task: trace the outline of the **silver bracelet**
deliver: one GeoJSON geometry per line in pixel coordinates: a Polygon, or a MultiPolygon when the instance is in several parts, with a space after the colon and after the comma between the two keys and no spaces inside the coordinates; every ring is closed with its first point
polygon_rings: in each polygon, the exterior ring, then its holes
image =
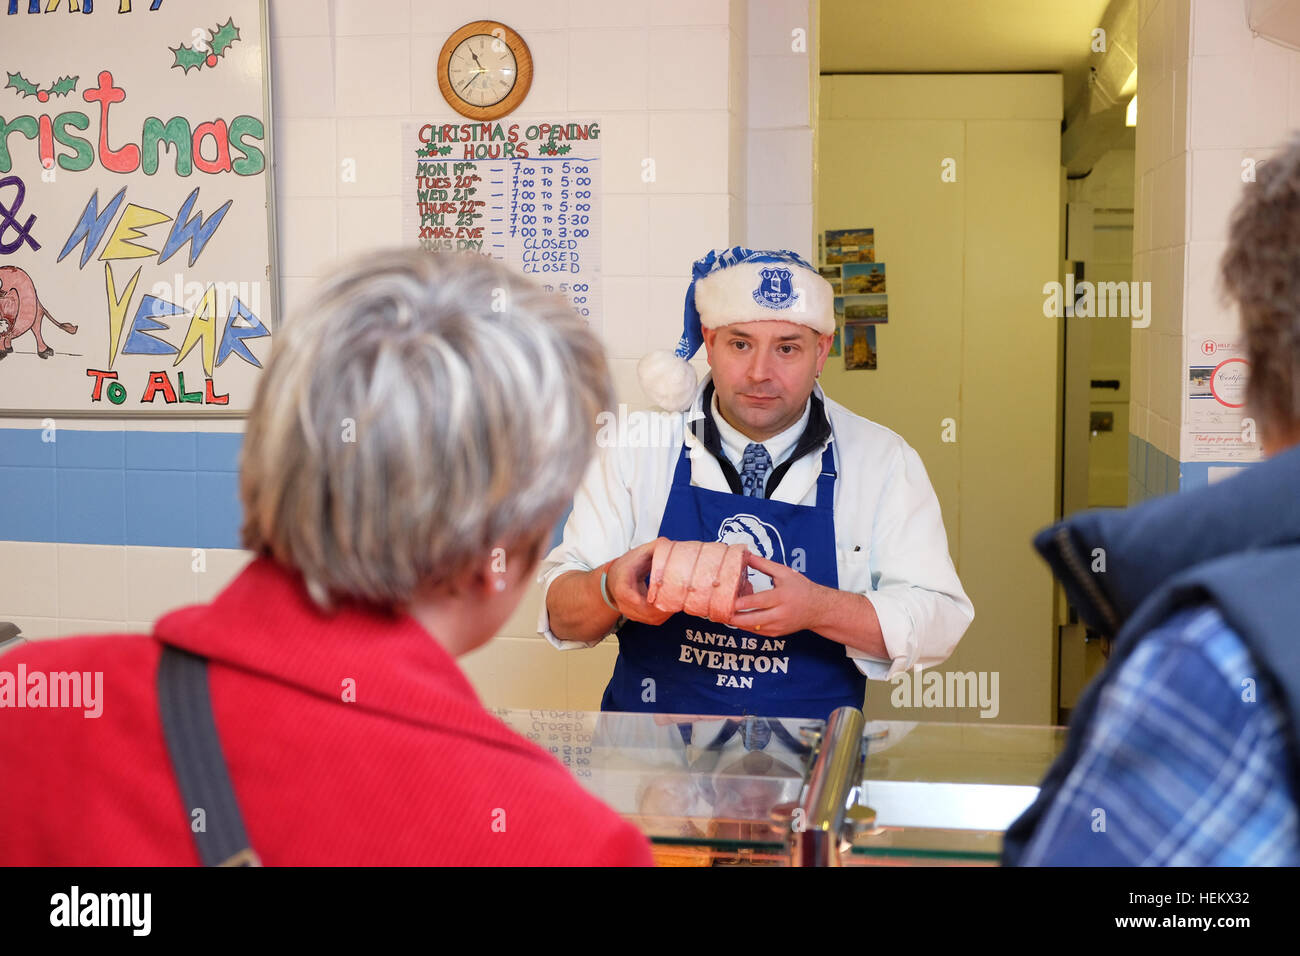
{"type": "Polygon", "coordinates": [[[621,614],[618,607],[611,600],[606,589],[607,571],[603,571],[600,584],[601,595],[606,604],[613,610],[621,614]]]}

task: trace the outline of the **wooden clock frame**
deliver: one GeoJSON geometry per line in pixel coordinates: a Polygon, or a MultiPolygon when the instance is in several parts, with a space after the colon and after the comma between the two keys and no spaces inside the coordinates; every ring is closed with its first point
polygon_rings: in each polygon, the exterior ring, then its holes
{"type": "Polygon", "coordinates": [[[452,34],[444,43],[438,58],[437,71],[438,87],[446,102],[461,115],[477,120],[493,120],[503,117],[516,109],[526,97],[530,89],[533,73],[533,64],[528,46],[517,32],[497,21],[481,20],[467,23],[452,34]],[[495,36],[509,47],[516,60],[516,83],[507,96],[497,103],[482,107],[469,104],[454,91],[448,76],[448,67],[452,53],[465,39],[476,35],[495,36]],[[498,36],[492,31],[500,29],[504,35],[498,36]]]}

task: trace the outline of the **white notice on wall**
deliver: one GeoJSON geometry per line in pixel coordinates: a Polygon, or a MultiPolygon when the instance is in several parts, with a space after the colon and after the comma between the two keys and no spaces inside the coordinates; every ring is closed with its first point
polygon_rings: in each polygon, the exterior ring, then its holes
{"type": "Polygon", "coordinates": [[[563,294],[590,324],[601,315],[599,202],[600,188],[599,123],[593,122],[556,123],[512,121],[404,124],[403,233],[408,240],[432,251],[475,252],[493,257],[563,294]]]}
{"type": "Polygon", "coordinates": [[[1256,427],[1246,408],[1245,394],[1249,373],[1249,364],[1245,357],[1244,343],[1236,338],[1197,337],[1188,340],[1184,420],[1180,458],[1184,461],[1256,461],[1260,454],[1256,427]]]}

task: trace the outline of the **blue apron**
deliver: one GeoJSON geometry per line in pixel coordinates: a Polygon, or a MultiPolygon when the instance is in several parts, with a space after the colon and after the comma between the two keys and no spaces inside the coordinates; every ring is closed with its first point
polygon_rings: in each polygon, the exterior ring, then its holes
{"type": "MultiPolygon", "coordinates": [[[[866,679],[840,644],[806,629],[779,637],[733,628],[679,611],[658,627],[628,620],[618,632],[619,654],[601,704],[602,710],[680,714],[825,718],[838,706],[863,707],[866,679]]],[[[742,542],[772,560],[789,566],[803,559],[802,574],[822,586],[838,588],[833,504],[836,474],[831,444],[824,450],[814,506],[807,506],[692,487],[689,452],[684,442],[658,534],[675,541],[742,542]]]]}

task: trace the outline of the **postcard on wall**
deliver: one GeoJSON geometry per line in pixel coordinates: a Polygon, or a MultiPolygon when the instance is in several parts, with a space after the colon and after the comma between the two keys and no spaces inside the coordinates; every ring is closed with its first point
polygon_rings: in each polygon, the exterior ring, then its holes
{"type": "Polygon", "coordinates": [[[842,287],[844,295],[886,293],[885,264],[876,262],[864,262],[850,263],[846,262],[840,266],[842,273],[842,287]]]}
{"type": "Polygon", "coordinates": [[[853,246],[828,246],[825,249],[824,261],[828,264],[834,264],[864,262],[874,262],[874,248],[864,248],[853,246]]]}
{"type": "Polygon", "coordinates": [[[842,353],[842,323],[837,316],[835,331],[828,357],[839,357],[842,353]]]}
{"type": "Polygon", "coordinates": [[[843,348],[846,370],[876,370],[877,364],[876,326],[872,323],[846,319],[843,331],[843,348]]]}
{"type": "MultiPolygon", "coordinates": [[[[856,228],[850,229],[826,230],[824,234],[824,243],[827,250],[833,247],[850,248],[859,251],[870,253],[869,257],[850,261],[874,261],[874,228],[856,228]]],[[[828,258],[828,262],[833,261],[828,258]]]]}
{"type": "Polygon", "coordinates": [[[831,283],[833,294],[838,295],[842,294],[841,277],[841,265],[822,265],[818,270],[822,277],[831,283]]]}
{"type": "Polygon", "coordinates": [[[877,323],[888,322],[888,310],[887,295],[847,295],[835,297],[835,311],[847,320],[856,320],[877,323]]]}

